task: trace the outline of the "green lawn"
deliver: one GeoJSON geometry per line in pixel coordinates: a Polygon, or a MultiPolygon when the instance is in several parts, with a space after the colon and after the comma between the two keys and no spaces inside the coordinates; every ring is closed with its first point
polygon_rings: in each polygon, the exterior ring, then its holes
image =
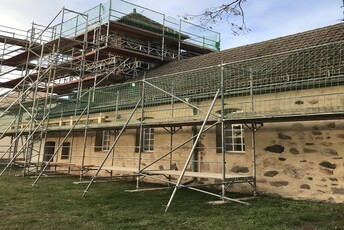
{"type": "Polygon", "coordinates": [[[20,172],[15,170],[10,176],[7,171],[0,179],[0,229],[213,229],[344,229],[344,205],[290,200],[263,196],[249,201],[252,205],[248,206],[235,203],[230,203],[223,205],[210,205],[205,202],[215,198],[189,190],[179,190],[168,212],[164,213],[165,206],[171,194],[171,190],[155,191],[132,193],[125,192],[125,190],[135,188],[135,182],[121,182],[97,183],[92,186],[85,198],[80,197],[87,184],[72,184],[78,179],[73,177],[51,178],[42,178],[35,187],[30,187],[34,179],[27,177],[17,177],[13,175],[20,172]]]}

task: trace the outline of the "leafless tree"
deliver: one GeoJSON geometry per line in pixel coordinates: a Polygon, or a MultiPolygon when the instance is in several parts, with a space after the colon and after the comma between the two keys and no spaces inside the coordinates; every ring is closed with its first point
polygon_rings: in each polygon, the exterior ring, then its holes
{"type": "MultiPolygon", "coordinates": [[[[228,24],[231,30],[234,35],[238,35],[249,32],[250,30],[246,25],[245,18],[245,14],[243,4],[247,2],[247,0],[230,0],[228,4],[223,4],[219,6],[205,9],[203,13],[196,15],[189,14],[185,14],[181,17],[186,20],[195,20],[199,21],[200,25],[211,29],[213,25],[217,24],[220,22],[224,22],[228,24]]],[[[343,11],[343,17],[339,20],[344,22],[344,0],[341,0],[341,7],[343,11]]]]}
{"type": "Polygon", "coordinates": [[[200,25],[211,29],[213,25],[222,22],[228,23],[233,34],[237,35],[251,31],[246,26],[245,19],[245,15],[243,5],[247,0],[232,0],[227,4],[223,4],[219,6],[205,9],[203,13],[196,15],[186,14],[181,17],[186,20],[199,20],[200,25]]]}

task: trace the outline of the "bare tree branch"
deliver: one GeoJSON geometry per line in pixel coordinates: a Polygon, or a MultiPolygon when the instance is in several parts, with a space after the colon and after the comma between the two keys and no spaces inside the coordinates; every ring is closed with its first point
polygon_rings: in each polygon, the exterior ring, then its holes
{"type": "MultiPolygon", "coordinates": [[[[212,29],[212,26],[221,22],[226,22],[234,35],[238,35],[246,33],[250,31],[250,29],[246,27],[245,18],[245,14],[242,5],[248,1],[246,0],[226,0],[230,2],[227,4],[223,4],[220,6],[205,9],[203,13],[196,15],[189,14],[185,14],[181,16],[184,20],[197,20],[201,26],[212,29]]],[[[344,0],[341,0],[341,5],[343,16],[338,20],[344,22],[344,0]]]]}
{"type": "Polygon", "coordinates": [[[342,0],[342,4],[341,8],[343,8],[343,16],[341,20],[340,18],[340,21],[344,21],[344,0],[342,0]]]}
{"type": "Polygon", "coordinates": [[[233,34],[237,35],[249,32],[251,30],[246,27],[245,18],[245,14],[243,9],[242,4],[248,0],[232,0],[229,4],[222,4],[221,6],[209,8],[205,10],[202,14],[196,15],[186,14],[181,17],[185,20],[195,20],[199,21],[199,24],[205,27],[210,28],[214,25],[220,22],[224,22],[228,24],[233,34]],[[239,20],[239,23],[235,22],[239,20]]]}

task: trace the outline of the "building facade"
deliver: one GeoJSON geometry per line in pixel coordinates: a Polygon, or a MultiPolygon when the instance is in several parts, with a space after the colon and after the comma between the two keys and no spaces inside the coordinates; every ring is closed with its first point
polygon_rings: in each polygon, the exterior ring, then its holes
{"type": "Polygon", "coordinates": [[[219,39],[199,42],[193,33],[181,29],[184,22],[180,22],[177,27],[167,24],[164,14],[162,23],[149,18],[150,14],[141,15],[134,5],[123,15],[115,15],[113,0],[107,5],[101,5],[99,9],[106,9],[97,20],[98,26],[88,28],[88,22],[79,23],[83,14],[69,20],[77,24],[70,35],[70,21],[61,23],[51,29],[51,39],[40,44],[22,39],[10,39],[4,36],[2,43],[25,47],[2,58],[2,68],[12,72],[22,68],[29,73],[2,83],[1,87],[20,92],[18,99],[2,106],[3,127],[2,136],[11,136],[14,146],[24,136],[26,140],[8,154],[12,156],[8,165],[15,163],[20,156],[25,160],[24,172],[34,172],[40,174],[52,169],[82,176],[92,176],[93,180],[101,176],[129,176],[137,179],[138,183],[142,180],[195,189],[205,185],[215,185],[222,189],[222,195],[218,198],[227,199],[226,191],[272,194],[298,199],[307,199],[334,202],[344,202],[344,166],[342,146],[344,142],[343,124],[344,92],[343,88],[344,26],[339,24],[237,48],[219,51],[219,39]],[[34,98],[37,93],[44,96],[34,98]]]}

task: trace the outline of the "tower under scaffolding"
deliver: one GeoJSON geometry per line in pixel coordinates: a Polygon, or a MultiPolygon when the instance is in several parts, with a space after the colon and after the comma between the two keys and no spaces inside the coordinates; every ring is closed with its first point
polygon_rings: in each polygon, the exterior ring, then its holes
{"type": "MultiPolygon", "coordinates": [[[[238,199],[229,198],[225,192],[234,184],[247,184],[256,196],[256,133],[265,123],[337,119],[343,118],[343,36],[334,36],[312,43],[281,48],[272,52],[271,47],[278,47],[303,36],[288,37],[280,43],[276,40],[261,46],[244,47],[240,50],[218,52],[220,47],[220,37],[217,33],[181,20],[176,20],[154,11],[120,0],[112,0],[82,13],[63,8],[47,27],[34,24],[28,32],[5,27],[0,27],[0,84],[2,95],[0,99],[1,138],[10,138],[10,146],[2,147],[1,160],[6,165],[1,174],[14,164],[23,167],[23,175],[36,174],[35,185],[43,174],[53,171],[79,175],[82,183],[84,176],[92,176],[84,195],[99,176],[127,176],[136,178],[138,190],[142,180],[153,180],[175,187],[167,207],[169,207],[178,188],[187,188],[212,195],[224,200],[246,203],[238,199]],[[234,157],[226,155],[227,149],[240,153],[246,149],[241,145],[244,137],[243,130],[251,134],[251,156],[241,157],[249,166],[249,170],[236,173],[229,169],[234,157]],[[221,186],[222,190],[220,195],[201,189],[210,184],[221,186]],[[209,132],[216,132],[216,141],[202,140],[209,132]],[[227,144],[225,139],[229,130],[231,139],[240,141],[227,144]],[[182,136],[177,141],[176,135],[182,136]],[[236,128],[238,124],[243,128],[236,128]]],[[[329,28],[328,34],[333,30],[343,30],[342,25],[329,28]]]]}
{"type": "Polygon", "coordinates": [[[81,13],[66,9],[62,9],[48,26],[33,24],[29,31],[19,30],[3,26],[0,34],[1,49],[0,68],[1,90],[2,94],[1,101],[3,126],[5,131],[2,136],[15,128],[16,123],[30,135],[33,127],[28,126],[37,122],[36,117],[39,113],[48,121],[50,117],[50,108],[56,106],[52,100],[72,102],[72,108],[78,110],[83,102],[83,95],[92,89],[102,86],[111,85],[137,78],[143,75],[143,72],[161,64],[178,59],[183,59],[216,51],[219,47],[219,34],[184,21],[167,17],[163,14],[123,1],[112,0],[81,13]],[[7,127],[6,119],[12,120],[12,115],[16,115],[18,120],[7,127]],[[61,96],[73,92],[78,92],[76,97],[69,99],[69,95],[61,96]]]}

